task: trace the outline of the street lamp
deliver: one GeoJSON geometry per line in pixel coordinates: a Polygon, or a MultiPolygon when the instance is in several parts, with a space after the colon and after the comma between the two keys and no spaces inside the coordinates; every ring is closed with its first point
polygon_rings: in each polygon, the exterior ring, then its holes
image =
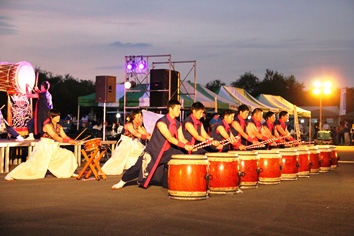
{"type": "Polygon", "coordinates": [[[331,93],[331,86],[332,86],[331,82],[327,81],[322,82],[318,81],[315,81],[314,84],[315,89],[314,87],[313,93],[320,96],[320,109],[319,126],[319,130],[322,131],[322,97],[323,95],[327,95],[331,93]]]}

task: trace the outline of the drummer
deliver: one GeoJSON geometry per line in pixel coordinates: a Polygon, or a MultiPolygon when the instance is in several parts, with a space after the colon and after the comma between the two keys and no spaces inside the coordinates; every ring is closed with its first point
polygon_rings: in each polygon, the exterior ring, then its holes
{"type": "MultiPolygon", "coordinates": [[[[192,113],[183,121],[182,125],[182,129],[184,137],[188,140],[191,145],[195,145],[202,142],[207,142],[205,141],[210,140],[211,144],[215,146],[220,146],[221,149],[222,147],[217,140],[211,141],[209,136],[206,132],[204,128],[203,124],[200,120],[203,115],[205,111],[205,107],[201,102],[197,102],[192,104],[191,109],[192,113]]],[[[192,154],[190,153],[197,154],[204,154],[207,152],[213,151],[208,147],[196,149],[187,152],[185,149],[181,149],[185,153],[192,154]]]]}
{"type": "Polygon", "coordinates": [[[260,141],[267,141],[270,137],[271,136],[267,137],[265,133],[262,133],[262,129],[263,127],[261,123],[263,119],[263,113],[262,109],[258,108],[255,108],[252,113],[252,116],[250,120],[248,120],[246,128],[246,131],[249,136],[250,139],[260,141]]]}
{"type": "Polygon", "coordinates": [[[226,145],[219,145],[218,147],[212,146],[210,147],[212,148],[214,152],[226,152],[230,150],[236,149],[245,150],[245,146],[241,144],[240,139],[240,138],[234,136],[232,133],[230,125],[234,119],[235,112],[232,110],[228,109],[224,111],[222,121],[215,126],[213,128],[210,135],[213,139],[219,141],[223,141],[227,140],[228,141],[226,145]]]}
{"type": "Polygon", "coordinates": [[[157,184],[167,188],[167,170],[168,166],[167,164],[173,154],[184,154],[177,148],[183,148],[190,152],[193,148],[183,136],[182,127],[180,123],[176,118],[180,115],[180,111],[181,105],[179,101],[175,100],[170,100],[167,105],[168,113],[164,116],[157,120],[152,136],[144,151],[135,164],[124,173],[120,182],[112,186],[111,189],[116,190],[121,189],[127,182],[138,178],[139,187],[147,188],[151,184],[157,184]]]}
{"type": "Polygon", "coordinates": [[[294,139],[290,134],[290,133],[287,128],[286,122],[290,121],[289,120],[289,115],[287,111],[281,111],[279,114],[279,119],[274,122],[275,130],[276,131],[275,134],[279,136],[277,137],[282,137],[290,141],[294,141],[294,139]]]}
{"type": "Polygon", "coordinates": [[[151,136],[151,134],[147,132],[147,131],[143,125],[143,117],[141,108],[136,110],[132,110],[126,120],[127,121],[124,126],[124,133],[123,135],[133,138],[137,138],[141,140],[141,141],[150,140],[151,136]]]}
{"type": "Polygon", "coordinates": [[[241,139],[241,143],[244,145],[253,144],[258,143],[258,140],[250,137],[249,136],[246,132],[247,119],[249,114],[250,109],[247,105],[243,104],[238,107],[238,114],[232,122],[231,125],[233,134],[239,136],[241,139]]]}
{"type": "Polygon", "coordinates": [[[27,161],[22,163],[10,172],[5,178],[5,180],[24,179],[35,179],[44,178],[48,169],[55,177],[59,178],[64,178],[77,177],[75,171],[78,165],[75,157],[73,153],[66,149],[58,147],[58,146],[54,141],[65,143],[76,144],[76,141],[68,137],[59,123],[60,119],[60,112],[55,109],[51,109],[49,113],[49,117],[45,122],[43,129],[43,136],[40,141],[36,145],[35,150],[32,152],[27,161]]]}
{"type": "Polygon", "coordinates": [[[43,123],[48,117],[48,113],[53,107],[52,100],[52,96],[49,91],[50,85],[51,84],[47,81],[43,81],[40,87],[40,91],[36,86],[35,90],[35,94],[29,91],[29,86],[30,85],[26,84],[26,94],[28,98],[36,98],[37,100],[35,107],[34,117],[29,121],[27,125],[28,127],[29,136],[26,140],[33,140],[35,136],[36,137],[40,137],[41,133],[42,133],[43,123]]]}

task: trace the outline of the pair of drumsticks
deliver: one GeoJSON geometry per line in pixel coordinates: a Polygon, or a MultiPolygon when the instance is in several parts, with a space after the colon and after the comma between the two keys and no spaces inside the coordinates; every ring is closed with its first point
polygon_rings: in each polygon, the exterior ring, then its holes
{"type": "MultiPolygon", "coordinates": [[[[87,129],[88,128],[84,128],[84,130],[79,134],[77,136],[74,140],[76,141],[87,129]]],[[[83,141],[89,138],[91,135],[89,135],[85,137],[85,138],[81,140],[79,141],[83,141]]]]}

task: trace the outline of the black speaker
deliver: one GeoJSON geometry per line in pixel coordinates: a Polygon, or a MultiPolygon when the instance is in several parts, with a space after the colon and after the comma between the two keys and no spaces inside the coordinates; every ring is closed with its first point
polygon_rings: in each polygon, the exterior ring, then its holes
{"type": "Polygon", "coordinates": [[[151,69],[150,72],[150,107],[166,107],[169,100],[169,92],[167,91],[153,91],[156,90],[167,90],[171,89],[171,99],[179,100],[180,82],[180,73],[177,71],[171,70],[171,86],[169,86],[169,70],[165,69],[151,69]]]}
{"type": "Polygon", "coordinates": [[[116,77],[114,76],[109,76],[105,75],[103,76],[96,76],[96,102],[102,102],[111,103],[116,102],[116,77]]]}

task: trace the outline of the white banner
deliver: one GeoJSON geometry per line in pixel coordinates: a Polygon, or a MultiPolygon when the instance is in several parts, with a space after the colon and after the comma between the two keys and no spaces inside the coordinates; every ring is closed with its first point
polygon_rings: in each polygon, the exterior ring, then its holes
{"type": "Polygon", "coordinates": [[[341,90],[340,103],[340,115],[345,115],[346,113],[346,88],[342,88],[341,90]]]}

